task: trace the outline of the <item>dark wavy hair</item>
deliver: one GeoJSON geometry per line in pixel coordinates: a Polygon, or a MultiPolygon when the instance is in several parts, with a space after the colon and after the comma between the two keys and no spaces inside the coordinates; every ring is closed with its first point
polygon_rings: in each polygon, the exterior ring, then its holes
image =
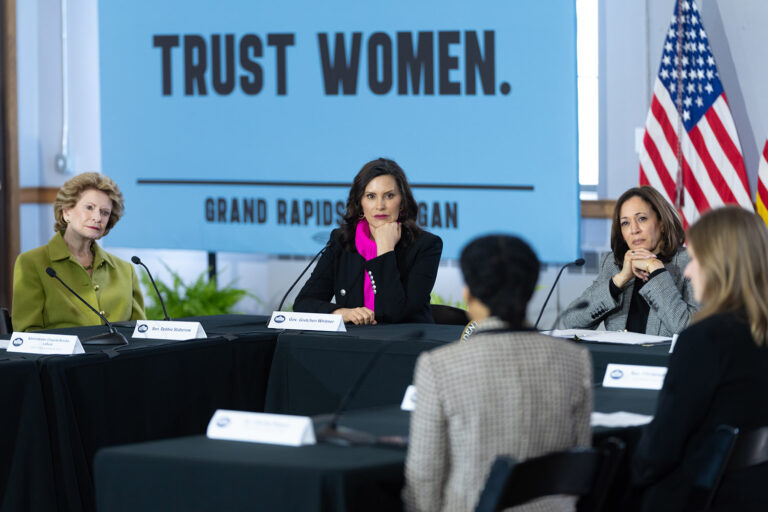
{"type": "Polygon", "coordinates": [[[472,296],[478,299],[489,308],[491,314],[505,321],[515,330],[525,327],[526,310],[539,276],[540,265],[537,256],[528,244],[516,236],[496,234],[481,237],[472,241],[461,251],[460,264],[464,280],[472,296]]]}
{"type": "Polygon", "coordinates": [[[418,236],[421,230],[416,223],[418,212],[418,206],[414,198],[404,172],[395,161],[384,158],[379,158],[365,164],[354,178],[346,204],[346,210],[341,227],[342,233],[342,242],[345,248],[350,251],[355,251],[355,232],[357,223],[360,219],[363,212],[361,201],[368,183],[379,176],[389,175],[395,179],[401,196],[400,214],[398,219],[401,224],[401,243],[407,246],[418,236]]]}
{"type": "Polygon", "coordinates": [[[616,203],[612,217],[611,246],[616,265],[622,268],[625,254],[629,248],[622,234],[620,222],[620,214],[623,204],[633,197],[639,197],[650,205],[659,222],[662,245],[658,257],[661,261],[668,262],[682,246],[685,240],[685,232],[679,214],[665,198],[654,188],[650,186],[643,186],[629,189],[620,196],[616,203]]]}

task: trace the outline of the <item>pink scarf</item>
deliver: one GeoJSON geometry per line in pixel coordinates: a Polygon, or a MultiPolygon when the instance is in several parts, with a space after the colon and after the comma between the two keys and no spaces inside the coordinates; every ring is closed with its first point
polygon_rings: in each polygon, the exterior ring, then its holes
{"type": "MultiPolygon", "coordinates": [[[[377,257],[377,247],[376,243],[370,236],[370,229],[366,219],[362,219],[357,223],[355,237],[355,243],[358,253],[367,261],[377,257]]],[[[369,273],[364,269],[364,306],[370,310],[375,311],[374,306],[374,301],[375,297],[369,273]]]]}

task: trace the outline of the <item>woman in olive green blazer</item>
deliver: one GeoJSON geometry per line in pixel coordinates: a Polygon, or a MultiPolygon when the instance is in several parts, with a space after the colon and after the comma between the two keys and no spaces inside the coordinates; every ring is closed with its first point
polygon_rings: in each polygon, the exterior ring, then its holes
{"type": "Polygon", "coordinates": [[[15,331],[28,331],[100,324],[101,320],[59,282],[46,274],[46,268],[51,267],[61,279],[110,321],[145,319],[143,297],[135,271],[129,263],[103,250],[95,241],[108,233],[124,212],[123,197],[116,184],[109,178],[98,173],[83,173],[68,180],[59,190],[54,204],[55,234],[48,244],[23,253],[17,258],[14,270],[12,318],[15,331]]]}

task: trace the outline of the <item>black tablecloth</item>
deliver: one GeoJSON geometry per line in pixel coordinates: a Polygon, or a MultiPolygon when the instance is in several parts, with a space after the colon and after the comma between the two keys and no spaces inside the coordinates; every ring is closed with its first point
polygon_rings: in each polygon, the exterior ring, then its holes
{"type": "MultiPolygon", "coordinates": [[[[100,512],[185,510],[190,511],[224,510],[231,511],[261,510],[300,511],[396,511],[402,509],[400,494],[406,450],[377,446],[360,446],[344,447],[326,444],[300,447],[291,447],[213,440],[197,436],[103,449],[96,455],[95,470],[98,508],[100,512]]],[[[347,412],[341,420],[340,424],[380,436],[408,434],[409,414],[393,407],[347,412]]],[[[595,410],[610,412],[620,409],[641,413],[652,413],[657,392],[597,388],[595,395],[595,410]]]]}
{"type": "MultiPolygon", "coordinates": [[[[401,509],[399,495],[403,482],[404,450],[369,446],[340,447],[326,444],[300,447],[290,447],[212,440],[199,436],[105,449],[97,454],[95,466],[98,510],[102,512],[183,510],[187,512],[221,510],[229,511],[396,511],[401,509]]],[[[407,429],[408,414],[396,411],[351,414],[342,423],[354,427],[373,427],[372,432],[383,434],[388,431],[407,429]]]]}
{"type": "Polygon", "coordinates": [[[34,360],[11,360],[0,351],[0,400],[0,510],[5,511],[38,510],[42,511],[55,510],[55,496],[53,486],[53,466],[49,438],[49,430],[37,365],[34,360]]]}
{"type": "Polygon", "coordinates": [[[420,353],[459,339],[462,327],[416,324],[352,327],[348,333],[306,333],[286,332],[279,336],[271,371],[265,406],[265,411],[286,414],[311,415],[332,412],[372,359],[380,350],[379,359],[374,363],[348,408],[353,409],[399,404],[407,387],[411,384],[416,360],[420,353]]]}
{"type": "MultiPolygon", "coordinates": [[[[16,406],[19,422],[16,445],[10,458],[3,460],[0,475],[7,474],[7,478],[0,481],[0,490],[5,490],[2,502],[27,504],[18,510],[95,510],[92,461],[97,450],[105,446],[203,433],[213,412],[219,408],[262,411],[277,332],[265,329],[266,317],[228,316],[199,318],[210,338],[190,341],[131,340],[128,346],[114,347],[85,346],[86,354],[75,356],[42,356],[11,354],[0,368],[0,382],[14,376],[5,368],[12,363],[28,368],[24,403],[16,406]],[[48,491],[39,493],[31,486],[40,486],[48,491]],[[55,504],[51,506],[50,496],[55,490],[55,504]],[[37,440],[48,439],[48,446],[37,440]]],[[[59,333],[76,334],[82,339],[105,328],[97,327],[58,330],[59,333]]],[[[131,327],[120,327],[121,332],[130,337],[131,327]]],[[[20,387],[23,381],[16,376],[15,381],[20,387]]]]}

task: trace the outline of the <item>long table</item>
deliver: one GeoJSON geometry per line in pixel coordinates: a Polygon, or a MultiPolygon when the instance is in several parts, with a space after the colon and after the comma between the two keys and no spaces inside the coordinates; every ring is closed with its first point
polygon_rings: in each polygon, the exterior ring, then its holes
{"type": "MultiPolygon", "coordinates": [[[[117,348],[86,346],[86,354],[77,356],[33,356],[2,353],[0,360],[0,386],[14,392],[0,394],[4,419],[0,421],[0,510],[93,510],[95,506],[93,476],[93,456],[102,447],[202,434],[210,417],[217,408],[313,415],[335,411],[342,397],[376,356],[349,408],[353,410],[399,404],[406,386],[411,383],[414,364],[420,353],[459,338],[461,326],[411,325],[351,327],[347,333],[278,332],[266,329],[266,317],[232,315],[200,319],[210,338],[185,342],[132,340],[129,346],[117,348]]],[[[589,344],[595,363],[595,382],[602,380],[602,372],[608,362],[665,365],[668,347],[629,347],[589,344]]],[[[98,326],[67,331],[83,338],[104,330],[98,326]]],[[[634,403],[654,400],[641,394],[630,399],[634,403]]],[[[123,326],[120,330],[129,337],[132,329],[123,326]]]]}
{"type": "MultiPolygon", "coordinates": [[[[188,512],[223,510],[233,512],[258,510],[313,511],[341,512],[349,510],[396,511],[401,509],[400,493],[403,483],[403,470],[406,451],[386,445],[339,446],[330,444],[292,447],[214,440],[201,436],[195,436],[105,449],[97,454],[95,466],[98,510],[104,512],[184,510],[188,512]]],[[[409,414],[390,406],[385,408],[350,411],[341,418],[340,425],[380,436],[404,436],[408,434],[409,414]]],[[[607,412],[628,408],[622,390],[597,388],[595,395],[596,410],[607,412]]],[[[634,393],[631,411],[650,414],[655,406],[656,392],[639,391],[634,393]]]]}
{"type": "MultiPolygon", "coordinates": [[[[185,342],[172,342],[157,340],[135,340],[123,347],[85,346],[86,354],[75,356],[41,356],[6,353],[0,363],[1,403],[4,417],[0,442],[0,510],[95,511],[92,458],[98,449],[107,446],[203,433],[213,412],[219,408],[263,411],[268,375],[278,333],[265,329],[266,317],[233,316],[200,318],[210,338],[185,342]]],[[[82,338],[104,330],[103,326],[65,330],[82,338]]],[[[118,328],[130,339],[131,328],[118,328]]]]}
{"type": "MultiPolygon", "coordinates": [[[[340,511],[349,510],[399,510],[405,452],[388,446],[338,446],[323,444],[298,448],[214,440],[195,436],[170,440],[109,448],[98,453],[95,465],[98,509],[103,512],[167,510],[172,507],[193,511],[224,509],[229,511],[262,510],[340,511]]],[[[342,425],[381,436],[407,436],[410,414],[397,409],[406,386],[411,383],[414,364],[420,353],[457,338],[456,328],[429,329],[422,326],[390,326],[388,330],[354,329],[346,336],[310,333],[282,333],[278,339],[267,391],[266,410],[271,412],[310,415],[332,412],[362,372],[368,371],[357,395],[340,421],[342,425]]],[[[602,412],[625,410],[646,414],[654,413],[657,391],[602,388],[599,383],[607,363],[666,365],[668,346],[630,347],[588,343],[595,366],[595,410],[602,412]]],[[[594,433],[599,439],[611,433],[597,428],[594,433]]]]}

